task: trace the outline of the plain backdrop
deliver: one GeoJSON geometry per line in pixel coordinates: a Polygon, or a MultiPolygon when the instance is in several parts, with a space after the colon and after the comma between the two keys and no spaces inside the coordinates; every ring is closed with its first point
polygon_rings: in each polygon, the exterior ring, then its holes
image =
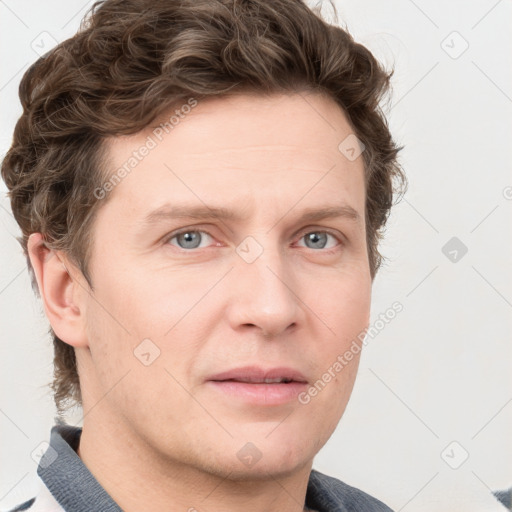
{"type": "MultiPolygon", "coordinates": [[[[512,287],[512,176],[511,172],[512,110],[512,1],[341,0],[336,3],[341,24],[389,67],[394,67],[393,96],[385,108],[394,136],[402,146],[401,162],[409,178],[409,190],[391,216],[382,250],[387,259],[374,282],[372,322],[398,300],[404,309],[365,345],[353,396],[336,432],[317,457],[314,467],[374,495],[398,511],[486,511],[501,509],[489,493],[512,485],[512,379],[511,375],[512,287]]],[[[37,489],[36,464],[30,455],[48,438],[55,413],[48,385],[52,376],[52,346],[40,302],[33,295],[23,254],[15,237],[19,235],[2,182],[0,193],[0,309],[1,313],[0,374],[0,509],[6,509],[34,496],[37,489]]],[[[7,151],[20,109],[16,90],[22,75],[39,54],[75,32],[90,3],[82,0],[54,1],[0,0],[0,153],[7,151]]],[[[326,17],[332,16],[327,4],[323,5],[326,17]]]]}

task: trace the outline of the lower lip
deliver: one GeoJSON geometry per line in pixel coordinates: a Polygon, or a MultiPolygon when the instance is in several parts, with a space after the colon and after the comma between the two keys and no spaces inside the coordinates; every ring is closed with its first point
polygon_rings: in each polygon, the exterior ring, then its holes
{"type": "Polygon", "coordinates": [[[307,388],[307,383],[296,382],[284,383],[251,383],[232,381],[209,381],[209,384],[219,391],[225,394],[255,405],[281,405],[292,401],[297,400],[297,396],[307,388]]]}

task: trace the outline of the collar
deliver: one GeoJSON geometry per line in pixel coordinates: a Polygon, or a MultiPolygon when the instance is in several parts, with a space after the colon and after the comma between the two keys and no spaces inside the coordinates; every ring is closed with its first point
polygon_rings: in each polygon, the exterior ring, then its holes
{"type": "Polygon", "coordinates": [[[120,508],[94,477],[76,453],[82,431],[82,428],[66,425],[56,425],[51,429],[50,445],[40,460],[37,473],[56,500],[68,512],[89,512],[93,511],[112,512],[123,512],[120,508]]]}

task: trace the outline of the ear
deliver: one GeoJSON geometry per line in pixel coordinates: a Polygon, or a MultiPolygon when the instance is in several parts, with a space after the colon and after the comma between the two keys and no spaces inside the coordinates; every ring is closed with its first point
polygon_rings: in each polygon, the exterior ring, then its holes
{"type": "Polygon", "coordinates": [[[76,348],[88,346],[85,325],[85,304],[84,300],[87,294],[88,285],[79,282],[78,278],[81,273],[69,261],[62,252],[52,250],[45,246],[41,233],[32,233],[28,239],[28,253],[35,275],[46,315],[56,335],[63,341],[76,348]]]}

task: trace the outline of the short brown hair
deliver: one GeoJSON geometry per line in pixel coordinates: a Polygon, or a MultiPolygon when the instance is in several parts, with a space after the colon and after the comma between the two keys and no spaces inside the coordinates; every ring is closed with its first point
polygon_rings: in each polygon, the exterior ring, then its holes
{"type": "MultiPolygon", "coordinates": [[[[15,127],[13,142],[2,163],[1,172],[10,192],[12,211],[23,233],[19,240],[26,256],[28,235],[40,231],[48,248],[65,251],[92,287],[87,264],[92,245],[91,226],[100,204],[93,191],[103,182],[105,174],[105,140],[110,136],[135,133],[146,127],[160,114],[191,97],[204,98],[247,90],[262,94],[309,91],[326,94],[341,106],[364,148],[368,257],[373,278],[382,260],[377,247],[399,184],[405,187],[405,179],[397,160],[399,149],[392,139],[380,106],[383,96],[389,91],[391,73],[384,70],[368,49],[356,43],[347,31],[328,23],[301,0],[106,0],[94,4],[75,36],[63,42],[33,64],[22,78],[19,91],[23,112],[15,127]]],[[[50,327],[55,352],[53,392],[59,414],[70,401],[82,403],[74,349],[58,338],[50,327]]],[[[28,261],[33,285],[37,292],[33,271],[28,261]]]]}

